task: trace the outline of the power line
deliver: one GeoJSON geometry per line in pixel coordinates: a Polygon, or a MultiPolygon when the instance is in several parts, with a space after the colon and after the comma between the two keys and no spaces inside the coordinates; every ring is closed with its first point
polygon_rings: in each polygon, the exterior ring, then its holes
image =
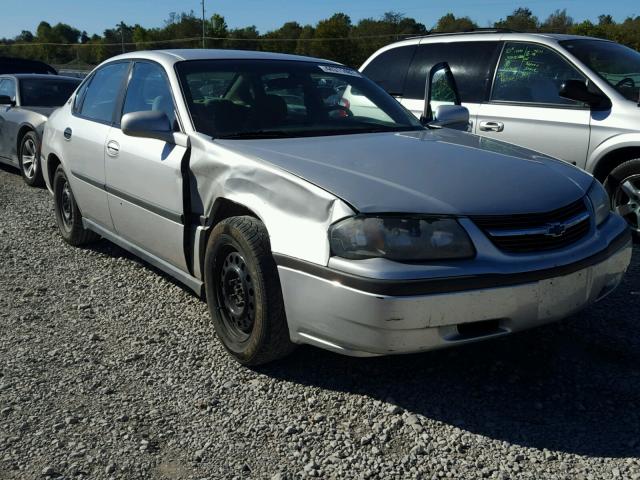
{"type": "Polygon", "coordinates": [[[103,46],[119,46],[123,45],[128,46],[186,42],[194,41],[207,40],[237,42],[311,42],[361,40],[383,38],[395,38],[416,36],[415,33],[408,34],[396,33],[375,35],[363,36],[339,37],[307,38],[267,38],[263,37],[255,38],[212,37],[196,37],[177,39],[158,40],[133,42],[107,43],[74,43],[30,42],[16,43],[0,43],[0,48],[5,47],[47,46],[73,46],[80,47],[103,46]]]}

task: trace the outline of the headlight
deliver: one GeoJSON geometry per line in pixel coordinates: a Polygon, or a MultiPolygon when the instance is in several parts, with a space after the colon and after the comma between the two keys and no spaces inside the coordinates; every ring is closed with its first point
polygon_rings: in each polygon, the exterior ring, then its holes
{"type": "Polygon", "coordinates": [[[594,180],[594,181],[588,193],[588,196],[595,213],[595,220],[596,226],[601,225],[609,216],[611,209],[611,205],[609,197],[605,189],[598,181],[594,180]]]}
{"type": "Polygon", "coordinates": [[[475,256],[475,250],[467,233],[455,219],[422,216],[408,217],[390,216],[358,216],[348,218],[333,225],[329,232],[332,251],[334,255],[349,259],[362,259],[380,257],[398,261],[419,261],[469,258],[475,256]]]}

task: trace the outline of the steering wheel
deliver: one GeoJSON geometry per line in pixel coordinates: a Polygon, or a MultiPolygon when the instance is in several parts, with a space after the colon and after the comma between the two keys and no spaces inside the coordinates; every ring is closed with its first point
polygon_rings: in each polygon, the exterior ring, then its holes
{"type": "Polygon", "coordinates": [[[337,111],[341,111],[345,113],[346,117],[353,117],[353,112],[348,108],[344,106],[339,104],[335,104],[335,105],[326,106],[325,108],[327,112],[337,111]]]}
{"type": "Polygon", "coordinates": [[[616,88],[621,87],[626,84],[628,84],[631,88],[635,88],[635,82],[633,78],[629,77],[626,77],[624,78],[618,82],[617,82],[615,86],[616,88]]]}

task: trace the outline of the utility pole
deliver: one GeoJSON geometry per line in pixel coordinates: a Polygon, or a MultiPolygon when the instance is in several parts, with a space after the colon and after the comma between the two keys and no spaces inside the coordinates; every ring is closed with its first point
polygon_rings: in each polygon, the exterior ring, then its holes
{"type": "Polygon", "coordinates": [[[202,47],[204,50],[205,46],[205,0],[201,0],[202,12],[202,47]]]}
{"type": "Polygon", "coordinates": [[[120,25],[121,35],[121,43],[122,53],[125,53],[124,36],[124,25],[125,25],[123,21],[122,20],[120,25]]]}

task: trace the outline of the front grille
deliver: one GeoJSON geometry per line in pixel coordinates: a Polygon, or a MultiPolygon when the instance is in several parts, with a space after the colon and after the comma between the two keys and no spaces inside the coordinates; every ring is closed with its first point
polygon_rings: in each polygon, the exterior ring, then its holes
{"type": "Polygon", "coordinates": [[[584,200],[580,199],[574,203],[550,212],[530,214],[521,214],[501,216],[474,216],[470,218],[482,230],[497,247],[504,251],[516,253],[526,253],[558,249],[576,242],[587,234],[591,225],[589,211],[584,200]]]}

